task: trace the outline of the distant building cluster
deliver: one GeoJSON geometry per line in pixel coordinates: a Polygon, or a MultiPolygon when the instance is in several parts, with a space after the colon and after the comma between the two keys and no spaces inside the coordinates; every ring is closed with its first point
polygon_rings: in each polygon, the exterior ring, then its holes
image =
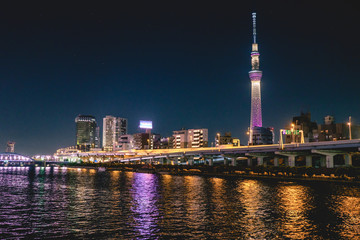
{"type": "Polygon", "coordinates": [[[292,125],[288,127],[284,138],[284,143],[301,143],[301,134],[303,134],[304,142],[311,142],[332,141],[343,140],[356,139],[360,138],[360,125],[355,125],[350,122],[340,123],[336,123],[334,117],[329,115],[324,117],[324,120],[322,124],[318,124],[314,121],[311,120],[311,113],[309,112],[305,113],[301,112],[300,116],[293,117],[292,121],[292,125]]]}
{"type": "MultiPolygon", "coordinates": [[[[90,115],[79,115],[75,118],[76,132],[75,146],[64,148],[57,150],[56,155],[75,155],[80,152],[97,151],[118,151],[136,149],[160,149],[183,148],[193,148],[208,147],[209,144],[208,129],[204,128],[198,129],[183,129],[173,131],[173,135],[165,137],[159,134],[151,132],[152,126],[152,121],[140,121],[139,129],[143,129],[146,131],[129,134],[128,131],[128,122],[127,118],[119,117],[108,115],[103,118],[103,124],[101,132],[95,117],[90,115]],[[101,139],[100,133],[102,133],[102,137],[101,139]]],[[[232,140],[227,142],[221,142],[221,144],[232,144],[232,140]]]]}

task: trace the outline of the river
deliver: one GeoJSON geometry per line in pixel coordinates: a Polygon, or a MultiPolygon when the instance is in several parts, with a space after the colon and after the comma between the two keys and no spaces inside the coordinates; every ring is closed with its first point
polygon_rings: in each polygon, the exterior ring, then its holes
{"type": "Polygon", "coordinates": [[[360,188],[354,185],[323,182],[287,182],[271,180],[253,180],[237,178],[192,176],[180,176],[114,171],[100,172],[94,169],[54,168],[0,167],[0,239],[37,238],[41,239],[66,238],[122,239],[360,239],[360,188]]]}

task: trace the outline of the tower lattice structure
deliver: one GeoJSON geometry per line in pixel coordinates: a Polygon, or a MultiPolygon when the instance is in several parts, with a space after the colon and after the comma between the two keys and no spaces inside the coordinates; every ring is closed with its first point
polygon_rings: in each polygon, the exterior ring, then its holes
{"type": "Polygon", "coordinates": [[[259,70],[259,58],[260,54],[258,50],[258,45],[256,42],[256,13],[252,13],[253,25],[253,40],[251,56],[251,60],[252,70],[248,73],[251,81],[251,113],[250,126],[249,143],[252,143],[252,131],[254,127],[262,127],[262,121],[261,98],[261,85],[262,71],[259,70]]]}

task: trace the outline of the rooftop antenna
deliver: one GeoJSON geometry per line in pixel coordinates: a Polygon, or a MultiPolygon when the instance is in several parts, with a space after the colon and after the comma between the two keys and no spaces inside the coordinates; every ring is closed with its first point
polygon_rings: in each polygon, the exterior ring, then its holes
{"type": "Polygon", "coordinates": [[[256,43],[256,13],[254,13],[256,12],[252,13],[253,23],[253,33],[254,43],[256,43]]]}

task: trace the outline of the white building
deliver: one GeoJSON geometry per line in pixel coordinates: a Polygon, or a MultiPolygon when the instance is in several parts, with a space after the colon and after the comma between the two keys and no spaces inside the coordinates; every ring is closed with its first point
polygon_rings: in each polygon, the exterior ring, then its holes
{"type": "Polygon", "coordinates": [[[207,147],[208,145],[208,129],[188,129],[190,130],[185,130],[173,131],[173,135],[174,139],[173,144],[173,148],[192,148],[207,147]]]}
{"type": "MultiPolygon", "coordinates": [[[[79,157],[78,156],[79,153],[81,153],[81,150],[78,150],[75,145],[70,147],[62,148],[58,149],[54,155],[53,155],[55,160],[58,161],[63,161],[76,162],[81,161],[79,157]]],[[[37,158],[38,156],[34,157],[37,158]]],[[[40,155],[39,157],[41,157],[40,155]]]]}
{"type": "Polygon", "coordinates": [[[114,150],[115,147],[118,146],[120,136],[127,134],[127,119],[118,117],[110,116],[106,116],[103,120],[103,146],[104,150],[108,150],[110,151],[114,150]]]}
{"type": "Polygon", "coordinates": [[[133,135],[121,135],[119,138],[118,144],[115,148],[115,150],[129,150],[134,149],[134,140],[133,135]]]}

